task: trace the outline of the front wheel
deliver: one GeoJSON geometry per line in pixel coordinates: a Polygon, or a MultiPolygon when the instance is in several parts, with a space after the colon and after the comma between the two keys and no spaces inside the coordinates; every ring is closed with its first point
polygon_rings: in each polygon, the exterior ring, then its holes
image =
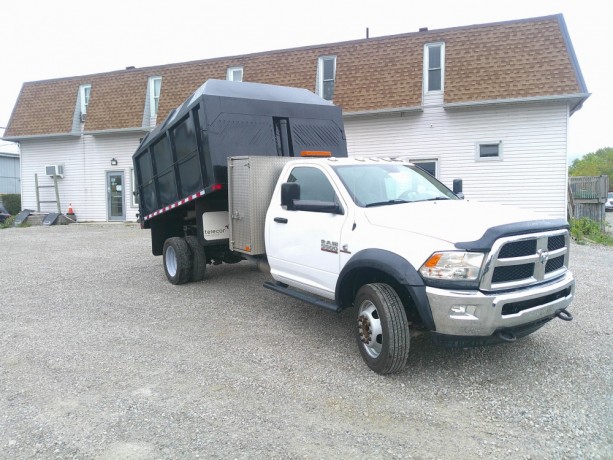
{"type": "Polygon", "coordinates": [[[406,364],[409,352],[410,338],[407,318],[403,304],[394,289],[387,284],[375,283],[365,285],[360,288],[355,299],[355,304],[358,308],[357,319],[358,324],[357,337],[358,348],[366,364],[374,371],[380,374],[388,374],[402,371],[406,364]]]}
{"type": "Polygon", "coordinates": [[[192,255],[185,239],[178,237],[167,238],[164,244],[163,251],[163,262],[165,271],[167,278],[171,283],[176,285],[185,283],[189,281],[192,273],[192,255]]]}

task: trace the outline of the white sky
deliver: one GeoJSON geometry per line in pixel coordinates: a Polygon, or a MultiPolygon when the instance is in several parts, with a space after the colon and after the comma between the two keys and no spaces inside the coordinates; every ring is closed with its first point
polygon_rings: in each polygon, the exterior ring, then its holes
{"type": "MultiPolygon", "coordinates": [[[[611,112],[613,105],[613,43],[610,27],[613,17],[606,0],[441,0],[430,2],[406,0],[306,0],[182,0],[141,2],[136,0],[4,0],[0,5],[0,127],[6,126],[23,82],[117,70],[130,66],[141,67],[365,38],[366,26],[372,37],[417,31],[421,27],[436,29],[563,13],[586,84],[592,95],[580,110],[570,118],[569,155],[572,159],[603,147],[613,147],[613,130],[611,112]]],[[[0,140],[0,151],[13,151],[12,145],[0,140]]]]}

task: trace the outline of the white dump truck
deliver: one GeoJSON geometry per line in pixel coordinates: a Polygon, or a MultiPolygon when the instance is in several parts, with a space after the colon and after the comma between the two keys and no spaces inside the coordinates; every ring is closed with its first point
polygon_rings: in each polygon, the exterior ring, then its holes
{"type": "MultiPolygon", "coordinates": [[[[573,317],[567,309],[574,295],[575,281],[568,267],[570,241],[567,221],[560,219],[545,219],[523,209],[466,201],[419,167],[395,158],[347,158],[342,124],[333,109],[322,119],[315,109],[307,116],[294,106],[290,113],[273,114],[264,132],[249,132],[250,139],[270,134],[270,154],[251,154],[248,148],[231,148],[207,184],[206,155],[213,156],[213,147],[202,148],[204,138],[212,139],[216,134],[211,128],[194,130],[196,151],[204,166],[196,171],[203,190],[184,196],[179,194],[183,176],[172,130],[178,125],[172,120],[151,139],[145,139],[134,157],[143,226],[152,229],[153,254],[162,254],[166,276],[172,284],[203,280],[207,264],[252,260],[272,275],[265,287],[333,312],[355,309],[357,345],[364,360],[373,371],[384,374],[402,371],[408,359],[411,328],[428,331],[435,342],[449,346],[473,346],[512,341],[535,331],[554,318],[570,321],[573,317]],[[167,136],[170,158],[163,161],[174,178],[165,182],[158,170],[155,145],[167,136]],[[146,184],[155,187],[150,203],[170,194],[179,199],[153,210],[142,205],[146,184]],[[151,163],[149,182],[143,180],[141,167],[147,157],[151,163]],[[174,184],[172,193],[162,190],[168,182],[174,184]]],[[[223,86],[227,98],[247,90],[233,82],[216,82],[216,92],[223,86]]],[[[274,93],[274,87],[254,85],[247,88],[251,95],[274,93]]],[[[335,106],[309,93],[309,101],[328,110],[335,106]]],[[[283,89],[284,97],[295,98],[283,89]]]]}

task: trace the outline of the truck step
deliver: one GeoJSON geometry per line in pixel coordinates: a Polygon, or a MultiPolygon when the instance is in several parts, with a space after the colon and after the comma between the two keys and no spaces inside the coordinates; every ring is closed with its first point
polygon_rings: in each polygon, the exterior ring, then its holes
{"type": "Polygon", "coordinates": [[[287,285],[280,283],[265,282],[263,286],[274,291],[297,299],[334,313],[340,313],[342,309],[337,305],[326,301],[316,296],[289,288],[287,285]]]}

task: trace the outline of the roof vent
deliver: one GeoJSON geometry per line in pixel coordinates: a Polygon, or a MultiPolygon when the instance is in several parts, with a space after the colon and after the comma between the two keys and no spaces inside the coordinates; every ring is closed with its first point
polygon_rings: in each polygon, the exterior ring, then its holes
{"type": "Polygon", "coordinates": [[[419,27],[419,32],[426,32],[428,31],[428,27],[421,27],[420,29],[419,27]]]}
{"type": "Polygon", "coordinates": [[[132,70],[135,69],[135,66],[128,66],[124,69],[128,70],[132,70]]]}

